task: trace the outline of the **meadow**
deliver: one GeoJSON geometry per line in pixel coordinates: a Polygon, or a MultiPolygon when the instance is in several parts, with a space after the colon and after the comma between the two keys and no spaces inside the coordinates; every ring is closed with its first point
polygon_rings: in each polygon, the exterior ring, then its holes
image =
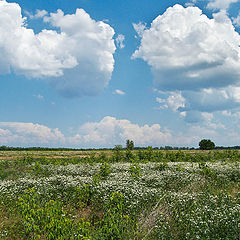
{"type": "Polygon", "coordinates": [[[150,147],[145,150],[125,150],[117,148],[105,151],[0,151],[0,239],[77,239],[116,240],[124,239],[128,240],[181,239],[240,239],[240,152],[236,150],[188,151],[172,151],[154,150],[150,147]]]}

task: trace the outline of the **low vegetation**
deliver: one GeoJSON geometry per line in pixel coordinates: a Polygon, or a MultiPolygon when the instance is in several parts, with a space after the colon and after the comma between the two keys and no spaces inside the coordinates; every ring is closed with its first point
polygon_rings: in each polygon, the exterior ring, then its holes
{"type": "Polygon", "coordinates": [[[0,239],[74,239],[111,240],[124,239],[128,240],[179,239],[240,239],[240,153],[236,150],[188,151],[167,151],[155,150],[149,147],[145,150],[131,150],[132,148],[123,149],[118,146],[113,151],[88,152],[72,152],[58,152],[51,155],[51,151],[43,152],[1,152],[0,169],[0,239]]]}

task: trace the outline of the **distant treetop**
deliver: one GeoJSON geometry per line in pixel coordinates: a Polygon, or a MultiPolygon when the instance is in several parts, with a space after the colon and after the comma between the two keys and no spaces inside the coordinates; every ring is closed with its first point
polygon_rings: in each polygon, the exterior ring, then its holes
{"type": "Polygon", "coordinates": [[[134,142],[131,140],[127,140],[126,143],[126,149],[133,150],[134,146],[134,142]]]}
{"type": "Polygon", "coordinates": [[[209,139],[203,139],[199,142],[199,146],[201,150],[211,150],[215,148],[215,146],[214,142],[213,142],[209,139]]]}

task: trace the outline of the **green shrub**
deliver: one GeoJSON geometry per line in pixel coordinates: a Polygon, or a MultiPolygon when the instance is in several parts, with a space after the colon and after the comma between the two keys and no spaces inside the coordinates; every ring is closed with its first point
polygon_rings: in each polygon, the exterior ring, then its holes
{"type": "Polygon", "coordinates": [[[19,203],[20,213],[22,217],[24,223],[25,229],[27,236],[31,239],[40,239],[44,236],[46,240],[65,239],[91,239],[90,235],[90,223],[85,222],[81,219],[77,224],[74,224],[74,220],[68,217],[66,212],[63,209],[61,202],[57,201],[51,200],[44,204],[42,204],[38,195],[34,188],[25,191],[25,194],[19,199],[19,203]]]}
{"type": "Polygon", "coordinates": [[[135,179],[138,179],[141,175],[141,166],[140,168],[139,164],[135,163],[133,164],[131,164],[128,170],[128,173],[129,171],[131,177],[135,179]]]}
{"type": "Polygon", "coordinates": [[[100,167],[100,171],[99,174],[101,178],[101,179],[105,179],[109,176],[111,172],[111,168],[109,164],[105,162],[103,162],[100,167]]]}
{"type": "Polygon", "coordinates": [[[109,240],[115,240],[130,239],[131,232],[134,228],[135,227],[134,222],[130,217],[130,216],[126,214],[126,210],[125,205],[126,205],[124,197],[121,193],[115,192],[116,193],[112,193],[109,201],[106,206],[103,218],[101,224],[100,232],[98,233],[100,238],[100,239],[109,240]]]}
{"type": "Polygon", "coordinates": [[[83,208],[89,205],[90,203],[90,197],[91,193],[90,186],[86,184],[87,185],[85,185],[81,187],[76,188],[75,194],[76,194],[75,198],[74,200],[76,201],[75,205],[79,208],[83,208]]]}

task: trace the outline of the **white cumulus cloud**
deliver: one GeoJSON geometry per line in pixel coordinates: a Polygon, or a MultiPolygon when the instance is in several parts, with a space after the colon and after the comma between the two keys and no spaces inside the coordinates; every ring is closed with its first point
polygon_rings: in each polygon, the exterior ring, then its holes
{"type": "Polygon", "coordinates": [[[209,19],[198,7],[191,7],[185,8],[180,5],[176,5],[167,9],[163,15],[159,15],[151,24],[151,28],[144,31],[139,49],[134,52],[133,57],[137,58],[141,58],[150,65],[155,76],[155,83],[158,88],[168,90],[174,90],[191,89],[197,90],[209,87],[220,87],[235,83],[240,80],[240,51],[239,47],[240,41],[240,35],[235,31],[231,21],[227,16],[221,13],[215,14],[213,19],[209,19]]]}
{"type": "MultiPolygon", "coordinates": [[[[180,5],[176,5],[167,9],[164,13],[152,21],[151,27],[143,31],[140,46],[133,54],[133,58],[140,58],[147,62],[153,72],[155,87],[162,92],[181,92],[181,95],[184,99],[184,105],[178,107],[178,111],[197,111],[208,112],[219,111],[240,106],[237,91],[240,85],[240,36],[232,24],[225,11],[221,11],[217,13],[213,14],[213,18],[209,18],[197,7],[189,7],[185,8],[180,5]]],[[[170,101],[178,106],[179,99],[175,96],[165,100],[166,106],[170,107],[170,101]]],[[[171,108],[176,111],[176,106],[171,108]]]]}
{"type": "Polygon", "coordinates": [[[72,144],[79,144],[99,146],[113,146],[116,144],[124,144],[127,139],[133,140],[138,146],[153,145],[168,144],[172,143],[172,136],[169,130],[161,128],[159,124],[147,125],[140,126],[137,124],[132,123],[128,120],[124,119],[119,120],[113,117],[107,116],[98,122],[89,122],[82,125],[79,130],[79,133],[73,137],[69,139],[72,144]]]}
{"type": "Polygon", "coordinates": [[[66,15],[60,10],[45,17],[46,12],[40,11],[36,13],[36,17],[44,17],[44,20],[60,31],[43,29],[40,33],[36,34],[26,26],[26,18],[22,18],[21,7],[15,3],[9,3],[4,0],[0,2],[0,73],[9,73],[12,68],[15,73],[24,75],[30,78],[47,78],[51,85],[59,92],[65,96],[72,97],[86,95],[95,95],[102,91],[107,85],[111,77],[114,66],[114,61],[113,54],[116,49],[113,38],[114,32],[113,28],[109,25],[101,21],[95,21],[82,9],[77,9],[75,14],[70,15],[66,15]]]}
{"type": "Polygon", "coordinates": [[[40,146],[48,145],[57,146],[61,145],[65,143],[65,138],[64,136],[59,129],[55,128],[56,129],[52,129],[46,126],[38,124],[31,123],[15,122],[0,122],[0,145],[33,146],[33,145],[40,146]]]}

